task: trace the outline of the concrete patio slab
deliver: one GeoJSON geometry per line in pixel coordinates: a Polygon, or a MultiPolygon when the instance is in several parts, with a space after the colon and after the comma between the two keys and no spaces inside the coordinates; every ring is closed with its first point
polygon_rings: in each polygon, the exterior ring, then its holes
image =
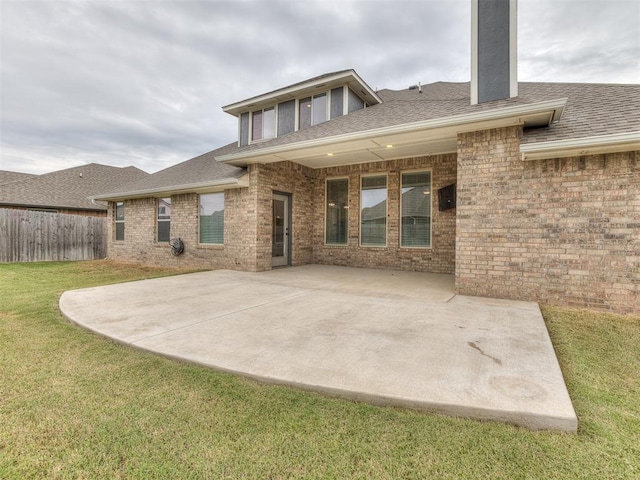
{"type": "Polygon", "coordinates": [[[576,432],[577,420],[550,340],[539,309],[535,303],[457,296],[453,293],[453,276],[407,272],[310,265],[258,273],[219,270],[66,292],[60,298],[60,308],[67,318],[93,331],[143,349],[273,383],[284,384],[383,405],[396,405],[453,415],[507,422],[535,429],[551,429],[576,432]]]}

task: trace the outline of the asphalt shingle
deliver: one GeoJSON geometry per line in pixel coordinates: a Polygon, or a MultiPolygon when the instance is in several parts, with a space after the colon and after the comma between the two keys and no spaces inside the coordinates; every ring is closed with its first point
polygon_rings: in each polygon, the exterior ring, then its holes
{"type": "Polygon", "coordinates": [[[0,186],[0,206],[19,206],[45,208],[58,208],[99,211],[107,209],[105,205],[92,203],[88,197],[93,194],[108,192],[122,184],[130,182],[135,179],[150,176],[145,172],[133,166],[122,168],[93,163],[85,165],[35,176],[0,186]]]}

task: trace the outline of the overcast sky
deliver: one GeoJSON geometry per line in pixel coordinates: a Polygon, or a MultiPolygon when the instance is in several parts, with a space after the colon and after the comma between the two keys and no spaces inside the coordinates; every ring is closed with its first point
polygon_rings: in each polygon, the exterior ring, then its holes
{"type": "MultiPolygon", "coordinates": [[[[236,118],[222,112],[221,106],[325,73],[353,67],[373,89],[402,89],[419,82],[470,80],[470,0],[324,0],[320,1],[116,0],[0,0],[0,169],[40,174],[93,162],[119,166],[133,165],[151,173],[237,140],[236,118]]],[[[519,81],[640,83],[640,0],[518,0],[519,81]]]]}

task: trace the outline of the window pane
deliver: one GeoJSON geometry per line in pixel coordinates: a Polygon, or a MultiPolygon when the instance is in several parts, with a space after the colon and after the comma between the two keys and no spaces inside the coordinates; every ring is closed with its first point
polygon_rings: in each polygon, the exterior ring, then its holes
{"type": "Polygon", "coordinates": [[[348,91],[348,112],[350,113],[364,108],[364,101],[356,94],[350,89],[348,91]]]}
{"type": "Polygon", "coordinates": [[[262,120],[262,110],[257,112],[253,112],[252,119],[253,119],[252,132],[252,140],[258,140],[262,139],[262,129],[263,125],[262,120]]]}
{"type": "Polygon", "coordinates": [[[301,130],[307,128],[311,126],[311,98],[306,98],[299,101],[299,129],[301,130]]]}
{"type": "Polygon", "coordinates": [[[346,245],[348,236],[348,179],[337,179],[333,180],[327,180],[326,211],[326,224],[325,231],[327,244],[339,244],[346,245]]]}
{"type": "Polygon", "coordinates": [[[322,94],[313,97],[313,109],[312,107],[313,115],[313,126],[324,122],[327,120],[327,101],[326,94],[322,94]]]}
{"type": "Polygon", "coordinates": [[[406,247],[430,247],[431,225],[431,176],[430,172],[419,172],[402,174],[402,196],[401,200],[402,206],[401,246],[406,247]]]}
{"type": "Polygon", "coordinates": [[[124,240],[124,226],[125,226],[123,222],[119,222],[121,223],[116,223],[115,226],[116,240],[120,240],[118,241],[124,240]]]}
{"type": "Polygon", "coordinates": [[[277,134],[280,136],[294,131],[295,119],[295,100],[292,100],[278,104],[278,130],[277,134]]]}
{"type": "Polygon", "coordinates": [[[249,144],[249,120],[250,116],[248,112],[246,112],[241,114],[240,119],[240,146],[245,146],[249,144]]]}
{"type": "Polygon", "coordinates": [[[276,123],[275,108],[264,109],[263,116],[263,139],[275,138],[275,133],[276,123]]]}
{"type": "Polygon", "coordinates": [[[124,202],[116,202],[115,221],[115,240],[122,241],[124,240],[124,230],[125,226],[124,221],[124,202]]]}
{"type": "Polygon", "coordinates": [[[219,193],[200,195],[200,243],[220,244],[224,244],[224,192],[219,193]]]}
{"type": "Polygon", "coordinates": [[[386,176],[378,176],[374,177],[362,177],[361,205],[361,245],[386,245],[386,228],[387,208],[386,203],[387,199],[386,176]]]}
{"type": "Polygon", "coordinates": [[[170,240],[170,227],[171,205],[171,198],[163,198],[158,200],[157,225],[157,242],[166,242],[170,240]]]}
{"type": "Polygon", "coordinates": [[[116,221],[123,220],[124,220],[124,203],[122,202],[117,202],[116,205],[116,221]]]}
{"type": "Polygon", "coordinates": [[[333,119],[343,115],[343,105],[344,101],[343,88],[345,87],[339,87],[331,90],[331,119],[333,119]]]}

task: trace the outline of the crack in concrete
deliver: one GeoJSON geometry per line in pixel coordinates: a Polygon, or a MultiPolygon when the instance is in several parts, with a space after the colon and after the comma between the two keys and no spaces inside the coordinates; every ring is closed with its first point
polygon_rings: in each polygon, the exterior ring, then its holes
{"type": "Polygon", "coordinates": [[[493,360],[496,364],[501,365],[502,365],[502,361],[501,360],[497,358],[487,354],[479,347],[474,343],[476,342],[467,342],[469,346],[476,350],[480,352],[480,354],[489,358],[493,360]]]}

